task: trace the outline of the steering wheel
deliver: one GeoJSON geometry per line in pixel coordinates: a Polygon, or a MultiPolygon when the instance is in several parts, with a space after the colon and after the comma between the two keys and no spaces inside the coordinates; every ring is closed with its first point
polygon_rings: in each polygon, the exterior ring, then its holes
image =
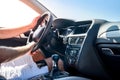
{"type": "Polygon", "coordinates": [[[37,42],[35,46],[33,48],[31,52],[33,52],[37,50],[42,44],[42,43],[45,39],[45,38],[47,35],[51,27],[53,21],[53,17],[50,12],[44,12],[46,13],[42,14],[40,19],[38,19],[38,21],[35,27],[36,28],[32,30],[33,32],[33,34],[32,39],[37,42]],[[43,24],[44,22],[44,26],[43,24]]]}

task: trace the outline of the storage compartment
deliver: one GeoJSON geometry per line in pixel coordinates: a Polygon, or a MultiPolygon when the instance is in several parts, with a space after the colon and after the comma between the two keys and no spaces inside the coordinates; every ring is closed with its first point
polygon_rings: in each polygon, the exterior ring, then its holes
{"type": "Polygon", "coordinates": [[[99,54],[105,66],[105,68],[108,72],[111,77],[115,79],[116,78],[120,76],[116,74],[120,72],[120,44],[100,44],[98,45],[99,53],[99,54]]]}

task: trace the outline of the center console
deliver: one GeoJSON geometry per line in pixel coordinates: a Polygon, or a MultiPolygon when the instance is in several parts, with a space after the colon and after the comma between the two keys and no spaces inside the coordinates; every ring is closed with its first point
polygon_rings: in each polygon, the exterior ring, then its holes
{"type": "Polygon", "coordinates": [[[85,35],[75,35],[77,36],[73,35],[75,36],[70,36],[67,38],[68,44],[67,42],[67,47],[65,53],[65,54],[67,58],[68,64],[70,65],[74,65],[78,57],[78,53],[79,53],[82,46],[83,40],[84,42],[85,35]]]}
{"type": "Polygon", "coordinates": [[[75,26],[71,33],[67,36],[65,37],[67,37],[66,41],[67,45],[66,49],[65,54],[67,58],[68,64],[71,65],[75,65],[75,63],[76,63],[79,56],[79,54],[81,50],[86,36],[89,29],[91,25],[91,22],[87,21],[89,22],[83,22],[81,25],[81,22],[75,23],[78,25],[76,26],[75,26]]]}

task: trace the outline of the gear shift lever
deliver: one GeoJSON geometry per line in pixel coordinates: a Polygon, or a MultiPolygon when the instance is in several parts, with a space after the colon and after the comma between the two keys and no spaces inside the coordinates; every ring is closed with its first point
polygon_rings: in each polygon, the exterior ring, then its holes
{"type": "Polygon", "coordinates": [[[59,69],[58,66],[59,55],[55,54],[51,56],[53,57],[52,58],[53,62],[52,60],[53,64],[53,67],[58,70],[59,69]]]}
{"type": "Polygon", "coordinates": [[[52,56],[52,69],[50,73],[50,75],[51,77],[55,75],[55,73],[59,71],[58,65],[59,55],[55,54],[53,55],[52,56]]]}
{"type": "Polygon", "coordinates": [[[64,77],[66,77],[70,74],[68,72],[59,70],[58,63],[58,62],[60,58],[58,54],[54,54],[50,57],[52,57],[52,70],[50,71],[51,72],[45,75],[41,76],[40,80],[51,80],[64,77]]]}

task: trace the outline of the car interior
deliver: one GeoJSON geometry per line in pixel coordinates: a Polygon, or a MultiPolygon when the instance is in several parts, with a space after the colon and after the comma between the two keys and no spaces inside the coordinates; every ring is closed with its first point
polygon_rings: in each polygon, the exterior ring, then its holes
{"type": "Polygon", "coordinates": [[[35,28],[31,31],[25,33],[23,34],[27,37],[26,38],[22,38],[16,39],[16,38],[0,40],[0,45],[12,46],[25,45],[27,41],[28,42],[38,39],[39,40],[38,42],[32,50],[33,51],[37,50],[39,48],[43,51],[46,58],[51,56],[54,55],[53,59],[56,63],[57,65],[58,58],[61,58],[64,62],[65,71],[61,71],[55,67],[52,71],[45,75],[39,76],[39,75],[29,79],[32,80],[47,80],[51,79],[60,80],[115,80],[120,78],[119,76],[120,68],[120,22],[112,22],[105,20],[101,19],[97,19],[80,21],[70,19],[62,18],[58,18],[50,11],[37,1],[33,0],[20,0],[24,3],[42,15],[38,22],[38,23],[35,28]],[[43,20],[45,20],[43,28],[41,29],[39,25],[41,24],[43,20]],[[32,36],[31,32],[33,32],[32,36]],[[48,17],[47,18],[47,19],[44,18],[48,17]],[[14,44],[12,43],[15,42],[14,44]]]}

